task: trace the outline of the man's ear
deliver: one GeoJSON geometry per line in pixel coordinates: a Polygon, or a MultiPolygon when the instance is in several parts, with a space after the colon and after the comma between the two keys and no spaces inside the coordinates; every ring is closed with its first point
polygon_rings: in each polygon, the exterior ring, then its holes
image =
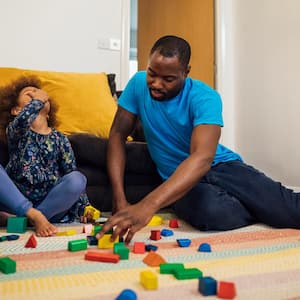
{"type": "Polygon", "coordinates": [[[14,106],[11,110],[11,115],[15,116],[18,115],[21,110],[19,106],[14,106]]]}
{"type": "Polygon", "coordinates": [[[187,77],[190,72],[191,68],[191,67],[189,64],[186,70],[185,74],[187,77]]]}

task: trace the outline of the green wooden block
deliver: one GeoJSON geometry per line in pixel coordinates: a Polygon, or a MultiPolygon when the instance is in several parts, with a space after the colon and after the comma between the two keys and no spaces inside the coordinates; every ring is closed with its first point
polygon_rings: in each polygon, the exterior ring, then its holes
{"type": "Polygon", "coordinates": [[[1,258],[0,259],[0,271],[4,272],[2,273],[8,274],[15,273],[16,271],[16,261],[15,261],[8,257],[3,257],[1,258]]]}
{"type": "Polygon", "coordinates": [[[101,225],[95,225],[93,229],[94,236],[96,236],[97,233],[101,230],[103,226],[101,225]]]}
{"type": "Polygon", "coordinates": [[[85,239],[78,239],[80,240],[76,240],[70,241],[68,243],[68,250],[73,252],[75,251],[86,250],[88,245],[87,240],[85,239]]]}
{"type": "Polygon", "coordinates": [[[10,233],[22,233],[26,232],[27,228],[27,217],[9,217],[7,221],[7,232],[10,233]]]}
{"type": "Polygon", "coordinates": [[[176,269],[174,273],[175,277],[180,280],[189,279],[197,279],[202,277],[203,275],[202,271],[196,268],[190,268],[188,269],[176,269]]]}
{"type": "Polygon", "coordinates": [[[178,270],[183,270],[184,268],[184,264],[180,263],[162,263],[164,264],[160,264],[160,273],[163,274],[175,274],[175,271],[178,270]]]}

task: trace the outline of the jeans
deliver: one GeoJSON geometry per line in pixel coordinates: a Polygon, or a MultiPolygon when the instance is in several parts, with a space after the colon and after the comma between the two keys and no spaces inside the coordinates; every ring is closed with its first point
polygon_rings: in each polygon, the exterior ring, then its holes
{"type": "Polygon", "coordinates": [[[213,166],[209,172],[181,199],[172,205],[174,210],[177,215],[195,227],[201,230],[227,230],[237,228],[255,223],[263,223],[273,227],[284,228],[300,228],[300,194],[293,191],[272,180],[261,172],[250,166],[240,161],[230,161],[213,166]]]}
{"type": "Polygon", "coordinates": [[[34,207],[43,213],[48,220],[54,221],[59,221],[79,198],[81,194],[85,189],[86,185],[86,177],[78,171],[73,171],[60,178],[57,184],[53,187],[45,198],[41,201],[34,204],[25,197],[18,189],[14,183],[7,174],[3,167],[0,164],[0,211],[3,211],[14,214],[18,216],[24,216],[29,209],[29,208],[34,207]]]}

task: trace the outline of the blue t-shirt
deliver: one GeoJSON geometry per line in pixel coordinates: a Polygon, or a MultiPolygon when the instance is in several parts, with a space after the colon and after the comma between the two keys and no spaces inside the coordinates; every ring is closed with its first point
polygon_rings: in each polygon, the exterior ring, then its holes
{"type": "MultiPolygon", "coordinates": [[[[189,78],[185,79],[184,87],[176,97],[165,101],[158,101],[152,98],[147,85],[145,71],[141,71],[136,73],[130,80],[118,101],[119,105],[126,110],[138,116],[142,122],[145,136],[151,156],[157,167],[159,172],[163,179],[170,177],[180,163],[190,155],[190,142],[193,128],[198,125],[203,124],[215,124],[223,127],[222,110],[222,103],[219,94],[209,86],[200,81],[189,78]]],[[[233,160],[242,160],[239,155],[220,144],[218,144],[213,162],[213,165],[222,162],[233,160]]]]}

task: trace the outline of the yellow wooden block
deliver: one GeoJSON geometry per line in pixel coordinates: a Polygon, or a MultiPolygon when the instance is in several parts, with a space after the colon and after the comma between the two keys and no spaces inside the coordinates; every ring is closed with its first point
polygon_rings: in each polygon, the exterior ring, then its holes
{"type": "Polygon", "coordinates": [[[91,215],[93,220],[95,220],[99,219],[101,214],[100,211],[93,207],[94,206],[88,205],[90,206],[86,206],[84,209],[84,214],[82,215],[87,216],[85,215],[89,214],[91,215]]]}
{"type": "Polygon", "coordinates": [[[102,236],[98,241],[98,248],[102,249],[106,249],[113,248],[115,243],[119,242],[119,238],[118,236],[114,242],[110,242],[111,234],[106,234],[102,236]]]}
{"type": "Polygon", "coordinates": [[[145,289],[149,290],[153,290],[158,289],[158,279],[157,274],[153,273],[152,271],[146,270],[147,271],[142,271],[140,274],[140,281],[142,285],[143,285],[145,289]]]}
{"type": "Polygon", "coordinates": [[[162,224],[163,224],[163,218],[157,215],[154,215],[147,225],[148,226],[158,226],[162,224]]]}
{"type": "Polygon", "coordinates": [[[56,233],[57,236],[65,236],[76,235],[77,233],[77,231],[75,229],[71,229],[66,231],[56,233]]]}

